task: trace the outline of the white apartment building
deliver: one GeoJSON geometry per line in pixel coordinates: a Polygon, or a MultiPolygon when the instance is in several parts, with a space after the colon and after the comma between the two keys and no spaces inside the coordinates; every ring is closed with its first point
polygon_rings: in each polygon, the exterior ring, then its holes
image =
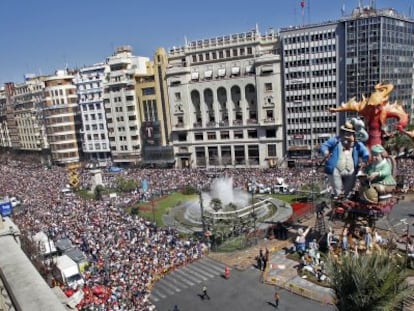
{"type": "Polygon", "coordinates": [[[47,136],[50,147],[52,162],[56,164],[63,165],[80,162],[80,157],[79,151],[79,140],[77,136],[80,131],[80,121],[78,109],[76,87],[73,83],[74,76],[60,69],[55,75],[45,78],[45,94],[43,106],[44,121],[45,121],[47,136]]]}
{"type": "Polygon", "coordinates": [[[140,133],[141,123],[136,99],[135,86],[135,75],[146,73],[146,63],[149,62],[149,58],[132,55],[132,48],[129,46],[123,46],[118,48],[112,56],[108,57],[106,62],[109,67],[109,71],[106,75],[104,82],[104,90],[103,99],[105,107],[110,148],[112,156],[112,161],[117,164],[130,165],[134,165],[141,162],[141,138],[140,133]]]}
{"type": "Polygon", "coordinates": [[[13,98],[15,118],[20,145],[20,150],[34,152],[39,152],[46,151],[49,147],[47,140],[45,125],[44,124],[42,107],[44,99],[44,77],[39,77],[26,75],[24,83],[16,84],[13,98]]]}
{"type": "Polygon", "coordinates": [[[322,24],[284,28],[280,31],[283,53],[283,96],[285,121],[286,145],[287,155],[291,158],[298,158],[305,157],[310,158],[316,154],[319,145],[337,132],[339,114],[331,114],[329,108],[335,107],[344,100],[344,85],[340,86],[338,81],[344,81],[340,74],[340,67],[344,60],[343,43],[338,22],[322,24]]]}
{"type": "Polygon", "coordinates": [[[257,29],[247,32],[191,42],[182,47],[171,49],[169,53],[169,67],[166,72],[171,112],[172,138],[176,163],[176,167],[273,167],[283,156],[283,143],[280,58],[278,36],[272,31],[262,36],[257,29]]]}
{"type": "Polygon", "coordinates": [[[79,108],[82,122],[81,139],[82,149],[86,160],[107,161],[110,157],[110,151],[105,112],[105,108],[103,102],[103,93],[104,89],[103,84],[105,77],[109,70],[108,66],[103,63],[83,67],[75,76],[74,81],[77,89],[79,108]]]}
{"type": "Polygon", "coordinates": [[[6,111],[6,104],[7,104],[5,91],[3,86],[1,89],[0,87],[0,148],[10,148],[11,146],[11,142],[7,124],[6,111]]]}

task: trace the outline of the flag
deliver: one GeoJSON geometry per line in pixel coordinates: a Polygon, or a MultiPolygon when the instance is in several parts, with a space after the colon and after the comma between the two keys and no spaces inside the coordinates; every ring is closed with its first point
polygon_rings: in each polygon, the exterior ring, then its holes
{"type": "Polygon", "coordinates": [[[302,8],[302,10],[305,6],[305,2],[306,1],[302,0],[300,4],[302,8]]]}

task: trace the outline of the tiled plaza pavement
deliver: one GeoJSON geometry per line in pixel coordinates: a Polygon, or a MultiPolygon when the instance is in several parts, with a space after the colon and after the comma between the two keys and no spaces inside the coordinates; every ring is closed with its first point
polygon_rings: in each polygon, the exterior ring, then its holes
{"type": "Polygon", "coordinates": [[[256,265],[255,257],[259,254],[259,250],[267,247],[270,252],[270,259],[265,272],[263,272],[263,282],[269,284],[278,286],[302,296],[324,303],[332,304],[332,299],[329,288],[322,287],[298,276],[297,271],[295,267],[298,263],[296,261],[286,258],[284,248],[291,246],[292,242],[288,240],[275,240],[259,240],[258,244],[248,249],[229,253],[216,253],[212,252],[208,256],[213,259],[226,264],[229,268],[243,270],[256,265]]]}

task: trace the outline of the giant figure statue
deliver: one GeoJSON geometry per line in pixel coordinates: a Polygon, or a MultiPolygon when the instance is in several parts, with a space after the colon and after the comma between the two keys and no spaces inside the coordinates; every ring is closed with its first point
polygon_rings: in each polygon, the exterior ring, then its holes
{"type": "MultiPolygon", "coordinates": [[[[389,126],[387,120],[393,118],[398,120],[392,124],[394,129],[411,137],[414,138],[414,131],[408,132],[405,128],[408,123],[408,116],[403,107],[398,102],[389,103],[389,96],[394,87],[392,84],[386,84],[380,83],[375,86],[375,91],[368,98],[363,97],[361,101],[356,101],[354,97],[347,102],[338,107],[329,109],[332,112],[357,112],[364,121],[368,134],[368,138],[364,131],[360,120],[355,119],[350,122],[358,132],[358,127],[361,127],[356,140],[360,142],[365,142],[370,152],[370,158],[369,163],[364,170],[356,174],[360,178],[355,194],[355,198],[344,201],[337,201],[341,206],[350,210],[363,209],[372,211],[376,210],[382,213],[388,212],[398,202],[398,198],[394,194],[396,183],[393,174],[396,169],[396,163],[393,157],[388,156],[383,146],[383,138],[390,137],[394,131],[389,126]]],[[[325,156],[328,154],[321,150],[325,156]]],[[[370,211],[367,215],[372,215],[370,211]]]]}

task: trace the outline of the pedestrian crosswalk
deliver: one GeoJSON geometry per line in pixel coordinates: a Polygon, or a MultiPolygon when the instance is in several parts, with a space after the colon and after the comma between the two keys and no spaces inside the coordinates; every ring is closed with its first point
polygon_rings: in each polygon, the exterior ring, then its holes
{"type": "Polygon", "coordinates": [[[213,260],[207,257],[203,258],[169,273],[157,282],[155,284],[151,292],[150,300],[154,303],[173,295],[177,294],[186,289],[194,286],[213,278],[223,275],[224,271],[225,265],[219,262],[213,260]]]}

